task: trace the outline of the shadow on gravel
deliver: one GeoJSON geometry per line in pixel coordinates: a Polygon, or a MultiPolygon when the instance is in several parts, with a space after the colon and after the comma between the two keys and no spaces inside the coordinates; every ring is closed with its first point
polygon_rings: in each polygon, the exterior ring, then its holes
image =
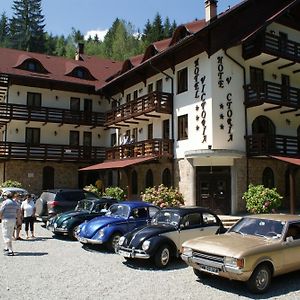
{"type": "Polygon", "coordinates": [[[112,255],[113,254],[117,254],[113,252],[111,252],[103,245],[82,245],[82,249],[85,249],[83,250],[95,253],[103,253],[112,255]]]}
{"type": "Polygon", "coordinates": [[[76,240],[74,240],[69,237],[70,236],[65,235],[61,235],[53,234],[52,237],[53,239],[69,242],[79,242],[76,240]]]}
{"type": "Polygon", "coordinates": [[[14,252],[15,255],[13,256],[41,256],[48,255],[48,252],[14,252]]]}
{"type": "Polygon", "coordinates": [[[246,283],[241,282],[237,281],[232,281],[219,277],[211,275],[207,275],[201,279],[195,279],[201,284],[215,288],[219,290],[235,294],[236,295],[246,297],[253,299],[273,299],[280,296],[294,292],[299,290],[300,282],[300,272],[298,271],[273,278],[268,292],[264,294],[260,295],[256,295],[251,293],[247,290],[246,283]]]}
{"type": "Polygon", "coordinates": [[[171,271],[175,270],[184,269],[188,267],[189,266],[185,263],[179,258],[174,258],[169,264],[166,268],[162,269],[157,268],[151,260],[135,259],[128,259],[123,262],[123,264],[130,268],[143,271],[150,271],[148,270],[155,271],[171,271]]]}

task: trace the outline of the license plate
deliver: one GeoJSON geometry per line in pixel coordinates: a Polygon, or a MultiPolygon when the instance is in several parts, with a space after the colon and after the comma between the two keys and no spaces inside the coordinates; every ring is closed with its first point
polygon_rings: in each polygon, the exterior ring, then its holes
{"type": "Polygon", "coordinates": [[[216,274],[219,274],[219,269],[215,267],[204,265],[199,265],[201,270],[216,274]]]}
{"type": "Polygon", "coordinates": [[[125,257],[131,258],[129,257],[131,257],[131,253],[130,252],[122,251],[124,250],[119,250],[119,254],[125,257]]]}

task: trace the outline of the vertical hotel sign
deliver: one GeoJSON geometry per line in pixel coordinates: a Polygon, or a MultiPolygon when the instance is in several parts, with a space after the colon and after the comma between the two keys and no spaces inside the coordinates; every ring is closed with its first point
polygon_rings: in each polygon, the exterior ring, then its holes
{"type": "MultiPolygon", "coordinates": [[[[219,108],[220,106],[220,116],[219,114],[220,122],[220,129],[222,130],[226,130],[227,132],[227,142],[232,142],[233,140],[233,132],[232,134],[233,123],[232,119],[233,115],[233,109],[232,94],[231,92],[227,92],[224,100],[225,100],[226,103],[221,102],[219,108]]],[[[228,76],[226,77],[224,70],[223,57],[224,56],[219,56],[217,57],[218,79],[218,87],[222,89],[223,89],[227,86],[230,88],[232,77],[228,76]]]]}
{"type": "Polygon", "coordinates": [[[195,99],[198,100],[200,99],[200,108],[198,104],[196,106],[196,124],[197,122],[196,128],[197,132],[201,128],[202,143],[206,143],[207,141],[207,123],[206,116],[207,118],[206,107],[206,76],[202,76],[200,79],[199,57],[194,62],[194,81],[195,99]]]}

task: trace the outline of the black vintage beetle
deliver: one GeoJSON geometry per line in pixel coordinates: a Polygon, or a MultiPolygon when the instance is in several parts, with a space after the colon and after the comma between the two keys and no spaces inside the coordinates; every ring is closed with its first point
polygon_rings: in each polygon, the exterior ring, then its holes
{"type": "Polygon", "coordinates": [[[160,268],[166,267],[172,257],[178,257],[181,252],[182,243],[190,239],[202,236],[223,233],[226,231],[221,221],[215,213],[208,209],[200,207],[179,207],[175,208],[167,208],[163,209],[154,216],[150,224],[136,229],[128,233],[120,238],[117,253],[125,257],[125,259],[148,259],[153,258],[156,266],[160,268]]]}

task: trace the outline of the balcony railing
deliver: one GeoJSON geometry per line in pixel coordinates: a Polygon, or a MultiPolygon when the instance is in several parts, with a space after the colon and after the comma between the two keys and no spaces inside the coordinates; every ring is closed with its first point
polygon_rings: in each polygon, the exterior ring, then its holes
{"type": "Polygon", "coordinates": [[[285,106],[291,107],[298,108],[300,107],[300,89],[285,86],[275,83],[265,81],[255,85],[249,84],[245,86],[246,92],[246,106],[253,106],[262,104],[264,102],[285,106]]]}
{"type": "Polygon", "coordinates": [[[0,142],[0,160],[18,159],[35,160],[49,160],[67,162],[65,161],[88,162],[98,162],[104,160],[105,156],[105,147],[93,147],[77,146],[77,147],[66,145],[42,144],[36,146],[30,145],[24,143],[6,142],[0,142]]]}
{"type": "Polygon", "coordinates": [[[105,125],[108,126],[136,117],[152,112],[171,114],[172,112],[172,101],[173,99],[172,94],[168,93],[160,92],[155,91],[146,95],[133,100],[118,107],[107,113],[105,125]]]}
{"type": "Polygon", "coordinates": [[[37,121],[47,123],[71,124],[91,126],[91,127],[104,126],[105,117],[104,113],[95,112],[73,111],[65,109],[52,108],[46,107],[29,107],[25,105],[16,104],[0,103],[0,120],[7,122],[13,120],[23,120],[28,122],[33,121],[37,121]]]}
{"type": "Polygon", "coordinates": [[[154,156],[160,158],[173,158],[173,141],[166,139],[154,139],[152,140],[147,140],[129,144],[122,145],[108,149],[106,152],[106,160],[111,160],[128,158],[147,157],[154,156]]]}
{"type": "Polygon", "coordinates": [[[293,61],[300,60],[300,43],[283,38],[274,34],[268,33],[264,33],[264,35],[260,35],[255,39],[248,42],[243,45],[243,57],[246,59],[256,56],[263,52],[279,57],[285,58],[293,61]]]}
{"type": "Polygon", "coordinates": [[[247,136],[247,152],[249,156],[259,156],[272,155],[291,156],[295,156],[295,157],[300,155],[300,141],[297,137],[291,136],[278,135],[256,134],[257,135],[247,136]]]}

